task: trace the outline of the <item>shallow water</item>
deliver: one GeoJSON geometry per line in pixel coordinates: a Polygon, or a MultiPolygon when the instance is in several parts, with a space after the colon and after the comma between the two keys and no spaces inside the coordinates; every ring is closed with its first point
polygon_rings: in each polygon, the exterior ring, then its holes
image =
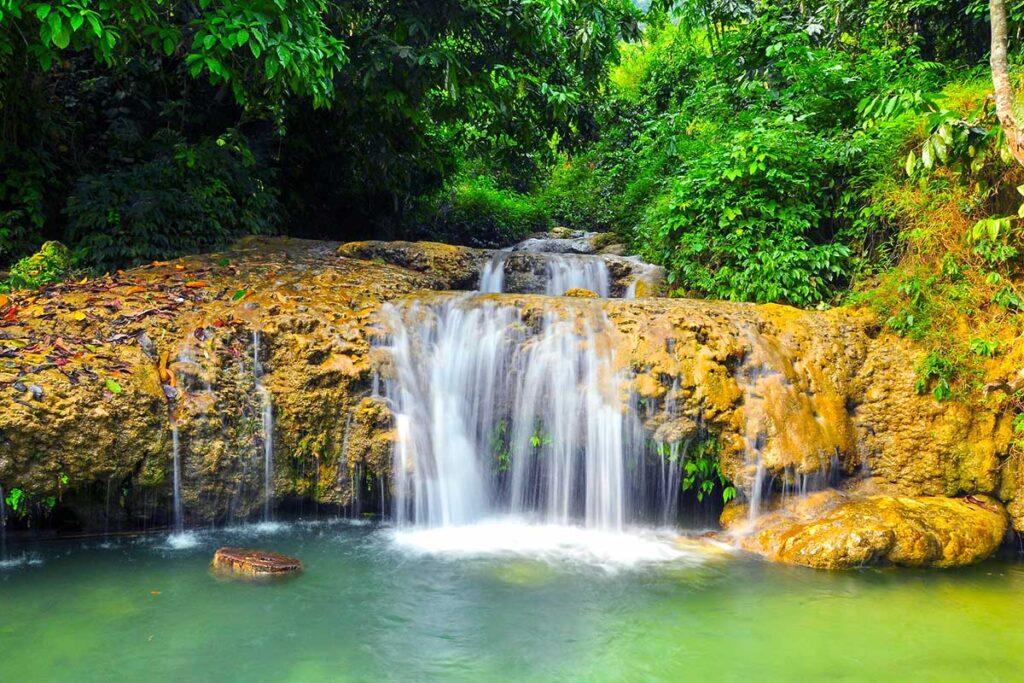
{"type": "Polygon", "coordinates": [[[597,534],[565,527],[532,528],[507,520],[472,529],[434,534],[355,524],[277,524],[230,531],[193,533],[186,542],[155,537],[110,543],[48,542],[21,549],[8,547],[8,561],[0,569],[0,643],[4,680],[295,681],[804,681],[1019,680],[1024,666],[1024,564],[997,560],[969,570],[940,572],[886,570],[828,573],[772,565],[701,542],[676,543],[668,533],[597,534]],[[249,545],[296,555],[307,567],[299,577],[262,583],[231,582],[210,575],[207,564],[219,545],[249,545]]]}

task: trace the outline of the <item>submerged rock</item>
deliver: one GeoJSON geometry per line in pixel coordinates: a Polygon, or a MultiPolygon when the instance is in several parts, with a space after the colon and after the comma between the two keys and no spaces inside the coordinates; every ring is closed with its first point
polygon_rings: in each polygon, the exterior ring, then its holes
{"type": "Polygon", "coordinates": [[[741,547],[772,560],[824,569],[842,569],[864,566],[887,565],[948,568],[973,564],[988,558],[1002,543],[1008,527],[1007,514],[999,501],[987,496],[969,496],[961,498],[893,496],[876,495],[853,497],[834,491],[824,491],[791,501],[780,509],[770,512],[749,523],[743,515],[729,514],[729,521],[741,547]]]}
{"type": "Polygon", "coordinates": [[[273,552],[253,549],[223,547],[217,550],[214,555],[212,562],[212,568],[221,572],[243,575],[252,577],[282,575],[296,572],[302,570],[302,564],[298,559],[273,552]]]}

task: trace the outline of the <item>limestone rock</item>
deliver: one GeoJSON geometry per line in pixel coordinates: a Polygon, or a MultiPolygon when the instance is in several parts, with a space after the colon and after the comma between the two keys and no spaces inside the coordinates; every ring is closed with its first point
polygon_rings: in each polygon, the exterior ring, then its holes
{"type": "Polygon", "coordinates": [[[576,298],[590,298],[594,299],[599,298],[599,295],[591,290],[582,288],[571,288],[565,291],[564,296],[576,298]]]}
{"type": "Polygon", "coordinates": [[[1007,515],[1002,505],[993,498],[983,496],[959,498],[891,496],[849,497],[835,491],[824,491],[791,502],[780,509],[767,513],[748,525],[743,515],[731,514],[727,518],[742,547],[772,560],[824,569],[838,569],[874,565],[896,565],[908,567],[953,567],[970,565],[986,559],[1000,546],[1007,530],[1007,515]]]}
{"type": "MultiPolygon", "coordinates": [[[[52,496],[76,511],[87,528],[89,509],[114,510],[113,527],[166,523],[171,481],[171,415],[179,431],[185,507],[193,524],[243,519],[260,506],[263,440],[255,389],[256,364],[273,405],[274,487],[279,497],[358,506],[360,495],[386,496],[394,429],[387,406],[374,392],[376,378],[387,377],[387,361],[372,343],[388,330],[379,310],[389,301],[453,296],[432,290],[475,285],[483,262],[492,252],[425,243],[357,243],[351,245],[278,238],[249,238],[226,251],[142,267],[102,279],[9,295],[19,314],[0,325],[0,487],[18,487],[36,501],[52,496]],[[41,387],[38,400],[16,387],[41,387]],[[119,504],[106,506],[106,491],[113,491],[119,504]]],[[[1017,528],[1024,528],[1024,480],[1018,460],[1006,459],[1011,432],[1000,405],[941,404],[914,391],[914,365],[922,349],[882,331],[870,313],[857,310],[806,311],[780,306],[658,298],[627,300],[505,294],[488,296],[493,303],[517,307],[521,326],[534,327],[553,314],[602,331],[602,342],[612,348],[622,394],[642,400],[645,435],[678,446],[708,433],[720,440],[722,472],[744,493],[751,490],[759,456],[764,475],[792,488],[810,480],[842,479],[844,488],[870,482],[873,492],[915,497],[998,493],[1010,506],[1017,528]]],[[[543,272],[545,253],[510,252],[507,282],[519,271],[543,272]]],[[[624,287],[635,263],[607,256],[615,287],[624,287]]],[[[107,526],[100,512],[91,528],[107,526]]]]}

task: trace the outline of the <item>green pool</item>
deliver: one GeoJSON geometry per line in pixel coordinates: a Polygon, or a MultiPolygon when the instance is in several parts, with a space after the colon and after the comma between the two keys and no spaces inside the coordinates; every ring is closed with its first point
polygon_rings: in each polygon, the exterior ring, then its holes
{"type": "Polygon", "coordinates": [[[8,550],[0,575],[0,649],[4,681],[734,681],[1018,681],[1024,674],[1024,565],[1003,559],[964,571],[863,571],[828,573],[776,566],[698,542],[678,543],[667,533],[595,534],[573,529],[497,523],[455,533],[399,534],[390,528],[333,522],[274,526],[201,533],[172,548],[164,537],[102,542],[49,542],[8,550]],[[296,578],[256,584],[218,579],[208,572],[209,557],[219,545],[250,545],[297,555],[307,570],[296,578]]]}

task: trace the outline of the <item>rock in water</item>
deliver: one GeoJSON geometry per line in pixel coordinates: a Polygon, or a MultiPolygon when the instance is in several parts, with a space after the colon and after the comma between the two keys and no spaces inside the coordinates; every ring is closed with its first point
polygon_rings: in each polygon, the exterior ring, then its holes
{"type": "Polygon", "coordinates": [[[575,298],[599,298],[599,295],[595,292],[589,289],[576,287],[566,290],[564,296],[575,298]]]}
{"type": "Polygon", "coordinates": [[[212,565],[214,569],[227,573],[256,577],[289,574],[302,570],[302,565],[299,559],[272,552],[253,549],[224,547],[217,550],[214,555],[212,565]]]}
{"type": "Polygon", "coordinates": [[[767,513],[753,522],[752,528],[738,529],[743,522],[736,514],[726,523],[739,533],[739,544],[745,549],[773,560],[823,569],[841,569],[861,566],[882,565],[947,568],[970,565],[986,559],[999,547],[1007,530],[1008,518],[1003,506],[996,500],[987,496],[967,496],[963,498],[891,496],[880,495],[848,496],[836,491],[824,491],[791,501],[780,509],[767,513]]]}

